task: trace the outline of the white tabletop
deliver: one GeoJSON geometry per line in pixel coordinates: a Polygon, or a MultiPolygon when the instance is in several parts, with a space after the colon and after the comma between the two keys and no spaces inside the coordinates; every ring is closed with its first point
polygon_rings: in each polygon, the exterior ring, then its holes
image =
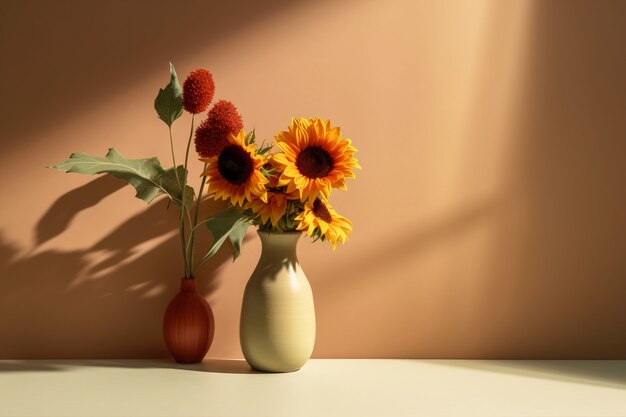
{"type": "Polygon", "coordinates": [[[626,416],[626,361],[481,361],[459,360],[393,360],[319,359],[309,361],[302,370],[288,374],[252,373],[243,361],[209,360],[197,365],[181,365],[163,360],[80,360],[0,361],[0,416],[256,416],[576,416],[626,416]]]}

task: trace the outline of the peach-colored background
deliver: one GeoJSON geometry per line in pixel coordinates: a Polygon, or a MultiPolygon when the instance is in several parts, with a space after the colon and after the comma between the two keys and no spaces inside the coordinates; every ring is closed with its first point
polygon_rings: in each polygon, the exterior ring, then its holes
{"type": "MultiPolygon", "coordinates": [[[[147,207],[116,179],[65,174],[43,168],[78,150],[103,155],[111,145],[129,157],[157,156],[169,164],[167,130],[151,108],[157,89],[168,82],[168,60],[174,62],[181,78],[198,66],[212,70],[217,84],[216,97],[233,100],[242,112],[246,126],[268,140],[295,115],[330,117],[357,146],[362,169],[348,191],[333,194],[334,206],[355,223],[350,243],[333,252],[328,246],[301,241],[298,252],[315,294],[318,322],[315,357],[513,358],[626,358],[626,53],[626,1],[311,1],[225,2],[2,1],[0,5],[2,208],[0,219],[0,358],[166,357],[161,331],[162,312],[177,290],[181,267],[175,212],[160,201],[147,207]]],[[[227,247],[199,273],[200,285],[214,309],[218,327],[209,357],[239,358],[238,318],[243,288],[259,256],[259,238],[250,230],[240,260],[231,264],[227,247]]],[[[190,119],[187,114],[174,125],[178,152],[182,153],[190,119]]],[[[193,164],[192,178],[199,176],[199,163],[193,164]]]]}

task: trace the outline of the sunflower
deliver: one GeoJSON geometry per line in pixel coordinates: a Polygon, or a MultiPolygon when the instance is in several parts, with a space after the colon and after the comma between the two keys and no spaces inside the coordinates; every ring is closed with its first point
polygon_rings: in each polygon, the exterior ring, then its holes
{"type": "Polygon", "coordinates": [[[210,158],[201,158],[200,160],[205,162],[209,165],[202,175],[208,177],[209,190],[212,190],[214,199],[230,200],[233,205],[243,206],[244,199],[251,200],[256,196],[263,201],[267,201],[267,191],[265,187],[269,180],[260,172],[265,162],[265,157],[257,154],[253,144],[247,144],[243,129],[236,134],[229,135],[227,144],[218,155],[210,158]]]}
{"type": "Polygon", "coordinates": [[[312,201],[320,195],[327,200],[332,188],[346,189],[345,178],[355,178],[353,168],[361,168],[353,156],[356,151],[349,139],[342,139],[339,127],[331,128],[329,120],[325,121],[318,119],[293,118],[287,131],[280,132],[275,139],[282,152],[274,155],[273,159],[275,163],[281,166],[283,170],[279,182],[281,186],[286,185],[289,192],[298,190],[302,201],[308,200],[312,201]]]}
{"type": "Polygon", "coordinates": [[[334,249],[336,249],[338,242],[345,243],[348,235],[352,230],[352,223],[346,218],[340,215],[327,203],[318,198],[311,202],[310,200],[305,203],[303,211],[295,217],[295,221],[299,222],[296,229],[302,231],[306,231],[307,234],[312,237],[325,239],[329,241],[334,249]]]}
{"type": "Polygon", "coordinates": [[[299,194],[297,191],[293,192],[287,192],[287,187],[278,185],[281,173],[271,160],[264,165],[265,170],[270,173],[268,185],[266,185],[267,193],[267,203],[260,198],[255,196],[249,201],[248,206],[254,213],[260,216],[261,220],[261,224],[266,224],[270,219],[272,226],[277,227],[281,219],[287,211],[288,203],[289,200],[295,200],[299,201],[299,194]]]}

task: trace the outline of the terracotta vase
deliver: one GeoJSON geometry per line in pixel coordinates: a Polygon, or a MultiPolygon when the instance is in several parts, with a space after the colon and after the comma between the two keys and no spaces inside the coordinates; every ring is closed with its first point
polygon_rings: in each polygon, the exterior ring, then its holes
{"type": "Polygon", "coordinates": [[[178,363],[196,363],[201,362],[208,351],[213,339],[215,327],[213,313],[206,299],[198,292],[194,278],[187,279],[183,278],[181,282],[181,287],[179,292],[172,300],[166,309],[163,321],[163,330],[165,342],[170,352],[178,363]]]}
{"type": "Polygon", "coordinates": [[[268,372],[290,372],[300,369],[310,357],[314,346],[316,327],[314,304],[311,288],[307,279],[299,264],[296,253],[296,245],[302,233],[298,232],[275,234],[259,232],[262,244],[262,253],[258,264],[246,286],[243,299],[240,326],[240,340],[243,353],[247,361],[253,369],[268,372]]]}

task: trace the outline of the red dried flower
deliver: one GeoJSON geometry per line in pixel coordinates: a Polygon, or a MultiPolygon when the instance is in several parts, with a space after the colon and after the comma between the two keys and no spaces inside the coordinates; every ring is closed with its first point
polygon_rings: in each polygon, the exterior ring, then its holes
{"type": "Polygon", "coordinates": [[[214,97],[215,87],[213,78],[210,72],[205,69],[197,69],[189,74],[183,85],[183,105],[184,109],[193,114],[204,112],[214,97]]]}
{"type": "Polygon", "coordinates": [[[236,108],[230,101],[219,100],[208,113],[208,118],[201,123],[196,130],[195,135],[195,144],[197,153],[202,157],[206,158],[218,155],[221,151],[228,143],[228,136],[232,133],[238,133],[243,127],[243,121],[236,108]]]}

